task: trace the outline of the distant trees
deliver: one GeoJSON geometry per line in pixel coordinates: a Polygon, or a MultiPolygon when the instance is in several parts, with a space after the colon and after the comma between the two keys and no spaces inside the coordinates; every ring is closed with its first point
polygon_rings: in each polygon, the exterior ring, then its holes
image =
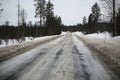
{"type": "MultiPolygon", "coordinates": [[[[61,18],[54,15],[54,13],[53,8],[54,10],[53,6],[54,6],[50,0],[47,2],[44,0],[33,0],[37,3],[35,5],[36,9],[36,13],[35,17],[39,17],[40,19],[39,23],[40,21],[40,28],[41,26],[45,27],[46,31],[45,30],[45,35],[49,35],[60,34],[61,32],[61,28],[60,28],[62,23],[61,18]]],[[[37,31],[38,37],[40,35],[39,32],[40,34],[39,26],[37,31]]]]}
{"type": "Polygon", "coordinates": [[[62,33],[61,32],[61,27],[62,23],[61,18],[56,16],[57,17],[53,16],[51,17],[47,20],[47,24],[46,28],[47,32],[47,35],[54,35],[62,33]]]}
{"type": "Polygon", "coordinates": [[[91,10],[92,12],[89,16],[88,20],[89,30],[90,30],[89,33],[93,33],[94,31],[98,31],[98,29],[96,25],[99,21],[100,19],[101,13],[100,12],[100,8],[98,4],[96,3],[92,6],[91,10]]]}

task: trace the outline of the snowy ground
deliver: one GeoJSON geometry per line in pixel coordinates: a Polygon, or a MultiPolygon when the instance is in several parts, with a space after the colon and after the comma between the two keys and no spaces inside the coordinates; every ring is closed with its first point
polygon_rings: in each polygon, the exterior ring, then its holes
{"type": "Polygon", "coordinates": [[[119,64],[120,66],[120,36],[116,37],[111,37],[109,33],[105,32],[107,33],[102,33],[98,34],[94,33],[96,34],[82,35],[80,34],[82,33],[73,33],[75,34],[81,38],[88,44],[92,46],[101,52],[105,55],[109,57],[111,59],[115,61],[115,63],[119,64]]]}
{"type": "Polygon", "coordinates": [[[2,39],[2,43],[0,45],[0,61],[1,61],[8,58],[22,53],[31,49],[39,45],[39,46],[42,45],[46,44],[46,43],[55,39],[59,37],[63,36],[67,33],[69,32],[63,32],[59,35],[49,36],[42,37],[38,37],[33,39],[33,37],[25,37],[25,41],[24,41],[20,43],[15,39],[8,39],[7,44],[4,39],[3,41],[2,39]],[[16,53],[17,51],[17,54],[16,53]]]}
{"type": "Polygon", "coordinates": [[[90,47],[91,47],[99,52],[101,52],[97,54],[101,56],[99,57],[106,63],[107,63],[108,66],[112,69],[113,69],[116,74],[118,74],[119,77],[120,75],[120,36],[115,37],[111,37],[109,33],[105,32],[107,33],[103,33],[95,34],[97,33],[93,34],[85,35],[81,34],[81,32],[79,32],[75,33],[77,32],[73,33],[82,40],[90,47]]]}
{"type": "Polygon", "coordinates": [[[36,38],[33,40],[31,40],[27,38],[25,42],[19,43],[16,41],[13,43],[14,42],[10,42],[14,40],[9,41],[10,44],[6,46],[7,45],[2,44],[4,45],[1,45],[0,50],[0,61],[1,61],[10,57],[12,57],[18,55],[31,49],[39,45],[39,46],[42,45],[43,45],[51,41],[52,41],[57,38],[62,36],[64,35],[58,35],[60,36],[57,35],[53,36],[48,36],[36,38]]]}
{"type": "MultiPolygon", "coordinates": [[[[89,48],[87,48],[87,46],[74,34],[67,32],[67,33],[60,37],[58,37],[51,41],[46,42],[46,44],[42,45],[38,45],[35,47],[19,55],[13,57],[0,63],[0,80],[114,80],[112,79],[117,80],[119,79],[114,79],[114,77],[110,75],[108,70],[107,72],[107,68],[104,67],[100,62],[96,55],[93,54],[89,48]]],[[[80,33],[81,35],[83,34],[81,33],[80,33]]]]}
{"type": "MultiPolygon", "coordinates": [[[[42,41],[47,39],[52,38],[56,36],[58,35],[55,35],[55,36],[51,36],[39,37],[35,38],[31,37],[25,37],[25,40],[20,43],[15,39],[7,39],[7,42],[5,39],[1,40],[0,49],[1,47],[12,46],[26,43],[27,42],[31,42],[29,43],[34,42],[38,41],[36,40],[42,41]]],[[[63,32],[59,35],[64,35],[68,32],[63,32]]]]}

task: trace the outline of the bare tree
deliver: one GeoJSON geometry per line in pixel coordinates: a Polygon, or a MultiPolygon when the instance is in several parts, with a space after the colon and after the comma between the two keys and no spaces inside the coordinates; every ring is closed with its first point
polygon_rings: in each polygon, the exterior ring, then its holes
{"type": "Polygon", "coordinates": [[[23,9],[21,9],[20,16],[21,28],[21,33],[22,35],[21,38],[23,42],[25,40],[24,36],[25,32],[26,20],[27,14],[25,10],[23,9]]]}
{"type": "Polygon", "coordinates": [[[116,36],[116,13],[118,9],[120,6],[120,1],[118,0],[102,0],[100,1],[104,4],[102,5],[107,5],[103,7],[106,8],[107,13],[108,11],[109,17],[110,15],[112,20],[113,26],[113,36],[116,36]]]}
{"type": "Polygon", "coordinates": [[[20,26],[20,20],[19,22],[20,18],[20,0],[18,0],[18,26],[20,26]]]}
{"type": "Polygon", "coordinates": [[[26,9],[21,9],[20,16],[20,24],[23,26],[27,25],[26,24],[26,20],[27,14],[25,10],[26,9]]]}
{"type": "Polygon", "coordinates": [[[3,8],[1,8],[1,4],[2,5],[0,2],[0,14],[1,16],[1,12],[3,11],[3,8]]]}
{"type": "Polygon", "coordinates": [[[20,23],[20,0],[16,0],[18,1],[17,9],[18,11],[17,15],[18,13],[17,18],[18,16],[18,22],[17,35],[17,40],[19,43],[20,39],[20,27],[19,29],[20,23]]]}

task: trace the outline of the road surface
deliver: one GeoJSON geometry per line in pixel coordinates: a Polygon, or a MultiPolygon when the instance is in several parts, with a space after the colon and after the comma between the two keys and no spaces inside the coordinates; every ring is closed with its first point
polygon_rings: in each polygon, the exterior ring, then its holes
{"type": "Polygon", "coordinates": [[[105,67],[104,66],[94,53],[88,48],[86,47],[84,43],[73,34],[71,33],[67,33],[66,35],[59,37],[58,36],[55,40],[47,42],[46,44],[38,46],[23,53],[15,56],[11,58],[0,63],[0,80],[117,80],[112,78],[109,70],[105,67]]]}

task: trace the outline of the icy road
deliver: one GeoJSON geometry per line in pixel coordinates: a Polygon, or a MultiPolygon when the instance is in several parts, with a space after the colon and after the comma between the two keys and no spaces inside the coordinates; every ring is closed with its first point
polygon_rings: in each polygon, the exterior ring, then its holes
{"type": "Polygon", "coordinates": [[[68,33],[63,36],[59,37],[56,38],[56,39],[45,44],[40,46],[38,46],[30,50],[18,55],[11,58],[0,63],[0,80],[116,80],[112,78],[110,73],[109,73],[108,69],[105,68],[97,57],[91,50],[87,48],[84,43],[73,34],[72,33],[68,33]]]}

